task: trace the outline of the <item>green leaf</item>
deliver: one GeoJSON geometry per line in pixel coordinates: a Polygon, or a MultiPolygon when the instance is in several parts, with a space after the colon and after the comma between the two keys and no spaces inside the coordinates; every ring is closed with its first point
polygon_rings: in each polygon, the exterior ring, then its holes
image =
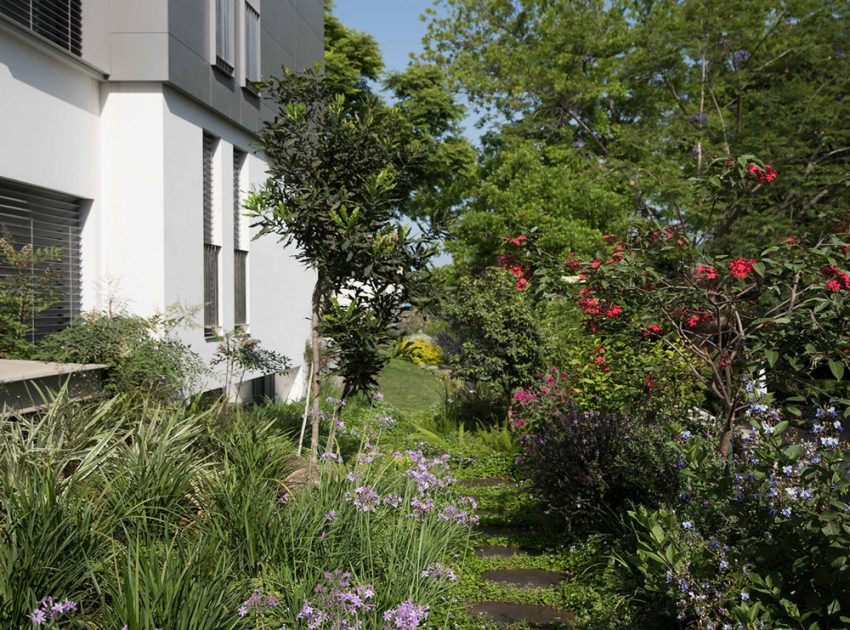
{"type": "Polygon", "coordinates": [[[799,444],[792,444],[785,448],[783,451],[784,456],[789,459],[794,460],[798,459],[803,454],[804,450],[803,446],[799,444]]]}
{"type": "Polygon", "coordinates": [[[753,269],[760,277],[764,277],[765,271],[765,267],[763,263],[761,262],[757,262],[753,264],[753,269]]]}
{"type": "Polygon", "coordinates": [[[831,371],[836,380],[840,381],[843,377],[845,368],[843,362],[835,360],[829,360],[828,364],[831,371]]]}
{"type": "Polygon", "coordinates": [[[778,351],[774,350],[766,350],[765,353],[766,358],[770,367],[774,367],[779,357],[778,351]]]}

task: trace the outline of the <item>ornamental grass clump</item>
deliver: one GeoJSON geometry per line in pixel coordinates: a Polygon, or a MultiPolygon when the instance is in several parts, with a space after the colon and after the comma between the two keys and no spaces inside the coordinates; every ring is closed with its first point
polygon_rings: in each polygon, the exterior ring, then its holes
{"type": "Polygon", "coordinates": [[[370,593],[343,586],[350,605],[360,596],[355,619],[365,628],[382,628],[384,613],[408,601],[427,608],[444,603],[452,581],[422,574],[462,559],[469,540],[470,511],[455,498],[443,458],[428,459],[415,450],[408,454],[385,452],[376,437],[346,464],[329,461],[319,464],[317,482],[297,489],[287,486],[294,445],[272,420],[248,422],[243,414],[214,407],[206,410],[119,397],[105,402],[74,404],[60,400],[43,413],[0,421],[0,628],[28,627],[32,624],[81,625],[97,629],[167,628],[176,630],[301,627],[308,627],[307,617],[297,618],[306,603],[320,610],[316,587],[327,582],[325,574],[350,574],[351,585],[372,585],[370,593]]]}

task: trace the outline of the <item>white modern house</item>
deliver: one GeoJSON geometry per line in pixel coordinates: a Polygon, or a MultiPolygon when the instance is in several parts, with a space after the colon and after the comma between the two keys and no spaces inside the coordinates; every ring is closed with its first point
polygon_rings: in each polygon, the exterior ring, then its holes
{"type": "MultiPolygon", "coordinates": [[[[240,325],[267,347],[285,354],[298,366],[303,363],[313,278],[273,237],[252,240],[248,220],[241,215],[240,200],[265,178],[265,161],[254,149],[256,133],[273,112],[250,87],[250,81],[279,72],[281,67],[300,68],[318,63],[323,57],[323,0],[0,0],[0,229],[6,229],[18,244],[57,245],[64,251],[62,304],[34,318],[40,334],[60,328],[81,312],[102,309],[116,299],[132,312],[148,317],[175,304],[199,308],[197,327],[182,331],[182,339],[207,360],[213,356],[216,334],[240,325]]],[[[303,386],[304,368],[297,367],[288,375],[251,374],[245,392],[294,397],[303,386]]],[[[208,388],[222,385],[213,378],[208,388]]]]}

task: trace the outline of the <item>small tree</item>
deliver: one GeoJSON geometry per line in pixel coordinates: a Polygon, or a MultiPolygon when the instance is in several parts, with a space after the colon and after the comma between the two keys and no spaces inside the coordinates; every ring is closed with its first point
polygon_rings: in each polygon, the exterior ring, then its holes
{"type": "Polygon", "coordinates": [[[224,392],[226,398],[233,394],[238,395],[247,372],[278,373],[288,370],[291,366],[289,359],[285,356],[275,351],[263,348],[259,340],[251,337],[242,328],[235,328],[220,337],[219,344],[211,361],[212,366],[224,364],[225,372],[225,379],[224,392]]]}
{"type": "Polygon", "coordinates": [[[7,268],[0,273],[0,356],[10,355],[17,356],[29,354],[28,336],[33,331],[33,317],[49,309],[57,303],[60,295],[57,286],[58,278],[58,271],[54,265],[61,261],[62,253],[61,248],[34,248],[29,244],[16,249],[9,234],[4,231],[0,236],[0,266],[7,268]]]}
{"type": "Polygon", "coordinates": [[[390,329],[399,319],[403,307],[414,293],[433,249],[425,237],[413,237],[411,228],[400,225],[397,210],[410,191],[401,174],[416,160],[415,147],[400,140],[401,117],[370,94],[360,93],[355,108],[339,93],[337,83],[312,70],[301,73],[285,72],[282,77],[269,79],[261,85],[268,99],[276,105],[276,115],[261,132],[260,148],[269,159],[269,175],[265,185],[248,200],[247,207],[261,234],[276,234],[284,245],[296,245],[298,259],[317,272],[312,301],[311,333],[312,373],[312,424],[311,461],[317,461],[319,436],[320,336],[324,331],[337,358],[336,370],[344,377],[343,400],[354,392],[371,390],[388,356],[384,351],[390,329]]]}

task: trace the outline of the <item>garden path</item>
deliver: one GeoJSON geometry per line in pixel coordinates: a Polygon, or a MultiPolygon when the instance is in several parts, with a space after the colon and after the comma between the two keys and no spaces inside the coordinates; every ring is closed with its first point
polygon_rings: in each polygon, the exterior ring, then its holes
{"type": "Polygon", "coordinates": [[[479,542],[472,558],[468,559],[462,580],[469,602],[467,613],[487,625],[545,628],[569,628],[573,614],[564,608],[563,594],[568,585],[568,575],[560,569],[558,555],[550,544],[554,537],[546,536],[544,515],[521,484],[501,477],[470,477],[459,482],[466,494],[478,502],[478,512],[481,522],[478,527],[479,542]]]}

